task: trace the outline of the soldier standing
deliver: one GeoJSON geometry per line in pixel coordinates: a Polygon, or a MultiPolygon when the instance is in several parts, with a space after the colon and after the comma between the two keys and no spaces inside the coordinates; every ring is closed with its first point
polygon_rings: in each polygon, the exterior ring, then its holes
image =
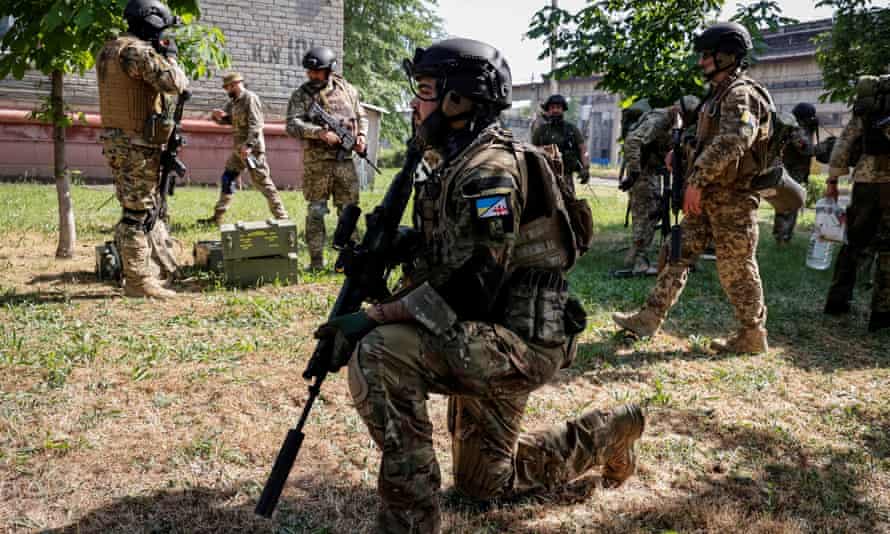
{"type": "Polygon", "coordinates": [[[211,119],[218,124],[233,125],[233,152],[226,161],[224,173],[221,178],[221,192],[212,217],[197,220],[199,224],[222,224],[223,216],[231,205],[235,190],[235,182],[242,171],[247,168],[254,185],[266,198],[271,214],[277,219],[287,219],[288,216],[275,185],[270,176],[270,170],[266,160],[264,136],[263,132],[264,120],[261,101],[257,95],[243,86],[243,76],[239,73],[230,73],[223,77],[223,88],[230,98],[223,109],[213,109],[211,119]]]}
{"type": "Polygon", "coordinates": [[[589,171],[589,161],[586,143],[584,136],[580,129],[574,124],[565,120],[564,115],[568,110],[568,103],[562,95],[554,94],[549,97],[541,106],[543,112],[540,120],[536,122],[532,132],[531,139],[532,144],[539,146],[555,145],[559,148],[566,176],[571,177],[577,173],[582,183],[588,183],[590,178],[589,171]]]}
{"type": "MultiPolygon", "coordinates": [[[[890,109],[883,108],[875,109],[861,98],[854,104],[853,114],[833,148],[829,165],[829,174],[826,196],[836,200],[838,196],[838,178],[849,174],[849,163],[856,144],[861,143],[862,154],[855,165],[852,177],[853,185],[851,202],[846,211],[846,241],[838,255],[833,278],[824,310],[827,315],[843,315],[849,313],[856,280],[858,263],[867,247],[874,246],[878,255],[872,293],[871,312],[868,328],[871,332],[890,327],[890,119],[890,109]]],[[[884,107],[889,100],[887,94],[882,94],[880,99],[872,98],[884,107]]],[[[885,84],[890,85],[890,77],[882,77],[885,84]]]]}
{"type": "Polygon", "coordinates": [[[619,184],[619,189],[629,193],[629,205],[632,218],[632,242],[631,247],[625,259],[625,266],[630,268],[633,275],[647,274],[656,274],[656,270],[650,263],[647,252],[653,240],[658,220],[656,216],[660,199],[660,180],[666,171],[664,162],[666,154],[672,149],[672,131],[677,114],[681,114],[684,125],[693,124],[700,101],[696,96],[685,96],[669,108],[657,108],[645,113],[630,131],[624,141],[624,161],[627,178],[619,184]]]}
{"type": "MultiPolygon", "coordinates": [[[[798,122],[798,127],[794,129],[789,140],[785,144],[782,153],[782,162],[789,175],[796,181],[804,186],[808,183],[815,146],[814,140],[819,123],[814,105],[802,101],[793,107],[792,114],[798,122]]],[[[790,242],[797,222],[798,210],[782,214],[776,213],[774,220],[773,235],[779,245],[790,242]]]]}
{"type": "Polygon", "coordinates": [[[335,133],[312,122],[309,116],[310,107],[315,102],[351,129],[357,138],[355,152],[365,152],[368,122],[360,102],[358,91],[341,76],[333,71],[336,64],[336,56],[332,49],[323,46],[310,49],[303,58],[303,66],[306,70],[308,81],[292,93],[288,106],[286,127],[288,134],[305,140],[303,194],[308,204],[306,220],[306,240],[311,259],[310,270],[320,270],[324,268],[323,251],[326,239],[324,217],[328,213],[327,200],[332,196],[339,215],[346,205],[359,203],[359,179],[351,156],[344,158],[338,147],[341,141],[335,133]]]}
{"type": "Polygon", "coordinates": [[[455,491],[470,498],[485,500],[531,489],[559,487],[600,464],[607,484],[619,485],[635,471],[633,444],[643,431],[644,417],[638,405],[626,405],[610,411],[592,410],[577,418],[538,432],[522,432],[522,419],[529,394],[549,381],[560,368],[572,362],[576,349],[575,335],[583,329],[584,311],[570,298],[565,274],[578,255],[558,186],[564,178],[554,176],[539,150],[516,141],[496,121],[511,102],[511,74],[504,57],[490,45],[467,39],[449,39],[417,52],[405,67],[414,86],[413,115],[416,142],[425,149],[437,149],[443,160],[417,188],[414,205],[414,224],[422,244],[406,268],[410,287],[396,299],[332,321],[318,331],[319,337],[338,336],[341,358],[352,342],[358,345],[349,362],[349,385],[356,407],[383,455],[377,487],[382,501],[377,521],[379,531],[390,533],[439,533],[441,525],[437,493],[442,483],[425,402],[430,392],[448,395],[455,491]]]}
{"type": "Polygon", "coordinates": [[[159,182],[161,147],[167,140],[172,129],[173,97],[186,89],[188,84],[186,76],[177,64],[175,43],[161,36],[164,29],[178,23],[167,7],[157,0],[130,0],[123,13],[128,25],[128,32],[106,43],[97,58],[97,74],[103,135],[103,150],[113,174],[116,195],[123,209],[122,217],[115,227],[115,241],[121,256],[125,295],[164,298],[175,296],[174,292],[162,287],[157,276],[158,271],[166,271],[169,276],[175,274],[177,267],[169,248],[166,226],[162,219],[150,216],[159,208],[159,182]]]}
{"type": "Polygon", "coordinates": [[[716,246],[717,268],[721,284],[735,310],[735,316],[742,327],[725,343],[714,343],[715,350],[737,353],[761,353],[767,351],[766,310],[756,256],[758,229],[756,214],[760,198],[751,188],[752,179],[767,167],[772,101],[765,89],[745,74],[745,57],[752,47],[750,35],[744,27],[735,23],[720,23],[707,28],[695,40],[695,50],[700,53],[699,64],[711,85],[711,91],[700,109],[697,126],[695,158],[689,167],[683,209],[681,257],[661,271],[655,285],[642,309],[635,313],[617,313],[612,317],[619,326],[641,336],[650,336],[656,333],[685,286],[689,270],[712,238],[716,246]]]}

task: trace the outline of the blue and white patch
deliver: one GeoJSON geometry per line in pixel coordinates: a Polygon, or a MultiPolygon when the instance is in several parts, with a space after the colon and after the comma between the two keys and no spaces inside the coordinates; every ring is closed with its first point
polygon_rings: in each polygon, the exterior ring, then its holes
{"type": "Polygon", "coordinates": [[[475,199],[476,214],[478,219],[501,217],[508,215],[511,213],[507,195],[496,195],[475,199]]]}

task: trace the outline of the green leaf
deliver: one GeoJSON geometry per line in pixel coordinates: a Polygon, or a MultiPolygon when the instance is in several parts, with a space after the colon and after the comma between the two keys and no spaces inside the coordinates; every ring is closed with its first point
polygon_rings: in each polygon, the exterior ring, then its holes
{"type": "Polygon", "coordinates": [[[94,22],[95,18],[94,8],[90,6],[84,6],[79,10],[74,18],[74,23],[78,29],[83,30],[87,28],[94,22]]]}

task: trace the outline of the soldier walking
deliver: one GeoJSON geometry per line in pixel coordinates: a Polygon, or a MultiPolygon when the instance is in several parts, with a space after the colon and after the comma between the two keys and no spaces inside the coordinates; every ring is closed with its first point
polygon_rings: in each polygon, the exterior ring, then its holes
{"type": "Polygon", "coordinates": [[[255,93],[245,88],[243,84],[243,76],[239,73],[229,73],[223,77],[223,88],[230,98],[223,109],[213,109],[211,119],[218,124],[233,125],[233,152],[226,161],[224,173],[221,178],[221,192],[212,217],[197,220],[198,224],[222,224],[224,215],[231,205],[235,191],[235,182],[243,170],[247,168],[254,186],[265,196],[271,213],[275,219],[287,219],[288,216],[275,185],[270,176],[270,170],[266,159],[263,129],[264,125],[264,118],[261,101],[255,93]]]}
{"type": "Polygon", "coordinates": [[[124,13],[129,31],[106,43],[97,58],[97,76],[102,126],[105,130],[102,136],[103,152],[112,171],[116,196],[122,207],[122,217],[115,227],[115,242],[121,256],[125,295],[168,299],[176,294],[160,285],[159,274],[175,275],[178,266],[169,248],[169,238],[164,220],[158,217],[161,146],[167,142],[173,126],[172,119],[176,96],[188,87],[187,77],[177,63],[175,42],[161,35],[163,31],[177,22],[167,7],[158,0],[129,0],[124,13]]]}
{"type": "Polygon", "coordinates": [[[605,411],[594,410],[548,429],[525,433],[522,421],[529,395],[573,360],[585,313],[578,302],[569,298],[566,274],[579,254],[559,189],[564,178],[553,175],[540,151],[514,140],[497,122],[501,111],[511,106],[511,74],[505,58],[490,45],[467,39],[450,39],[417,51],[406,67],[415,92],[412,103],[416,142],[426,150],[436,149],[443,160],[418,187],[415,198],[414,225],[422,244],[404,268],[411,282],[402,297],[332,321],[318,330],[317,336],[341,339],[334,360],[349,361],[349,387],[356,407],[383,455],[377,486],[382,503],[377,517],[378,531],[391,534],[441,532],[438,492],[442,482],[426,406],[429,392],[449,395],[448,427],[451,434],[455,490],[466,498],[488,500],[534,489],[558,488],[600,465],[607,485],[618,486],[635,472],[634,443],[644,430],[644,415],[636,404],[605,411]],[[529,191],[550,191],[532,196],[529,191]]]}
{"type": "Polygon", "coordinates": [[[642,309],[635,313],[616,313],[612,317],[619,326],[640,336],[651,336],[659,330],[668,312],[678,299],[686,283],[689,270],[711,239],[715,242],[717,267],[721,284],[734,308],[740,328],[726,343],[715,343],[714,348],[721,352],[744,353],[767,352],[766,311],[756,255],[758,229],[756,213],[761,197],[751,188],[752,179],[767,167],[772,101],[766,89],[745,74],[745,59],[752,47],[751,37],[744,27],[736,23],[719,23],[703,31],[695,40],[695,50],[700,53],[699,64],[712,87],[700,110],[697,125],[695,158],[689,166],[682,221],[682,246],[679,260],[668,264],[659,274],[655,285],[642,309]]]}
{"type": "Polygon", "coordinates": [[[357,90],[341,76],[333,71],[336,64],[336,54],[329,48],[321,46],[310,49],[303,58],[303,63],[308,79],[304,84],[293,92],[288,105],[286,128],[289,135],[305,140],[304,161],[303,195],[308,204],[306,220],[306,240],[310,255],[310,270],[324,270],[323,251],[326,239],[324,216],[328,213],[327,201],[331,197],[339,215],[346,205],[359,203],[359,179],[351,156],[344,158],[339,146],[341,141],[337,134],[313,122],[309,115],[310,108],[315,101],[327,112],[337,118],[357,136],[355,152],[365,152],[368,124],[357,90]]]}
{"type": "Polygon", "coordinates": [[[532,144],[539,146],[556,145],[559,149],[563,164],[563,169],[566,175],[571,178],[577,173],[581,182],[587,184],[590,178],[589,171],[589,158],[585,138],[580,129],[574,124],[565,120],[564,116],[568,109],[568,103],[562,95],[554,94],[549,97],[541,106],[543,112],[540,119],[534,126],[531,137],[532,144]]]}
{"type": "Polygon", "coordinates": [[[657,215],[661,196],[661,178],[666,171],[664,162],[666,155],[672,148],[672,131],[677,114],[681,115],[684,126],[693,123],[700,102],[696,96],[685,96],[669,108],[659,108],[646,112],[632,128],[624,140],[624,158],[627,178],[619,184],[619,189],[629,193],[629,203],[632,219],[632,244],[625,258],[625,266],[631,268],[631,274],[638,275],[653,274],[657,272],[649,260],[647,252],[653,241],[658,221],[657,215]]]}
{"type": "MultiPolygon", "coordinates": [[[[880,98],[858,98],[853,108],[853,115],[835,144],[830,157],[827,197],[838,199],[838,178],[849,174],[848,164],[855,146],[861,142],[862,155],[856,163],[852,175],[853,186],[851,202],[846,211],[846,241],[838,255],[833,278],[824,310],[828,315],[844,315],[849,313],[855,285],[859,260],[864,256],[863,252],[871,246],[875,248],[878,255],[872,292],[871,311],[868,329],[873,332],[890,327],[890,118],[890,103],[890,75],[882,78],[884,92],[880,98]]],[[[872,80],[860,81],[860,86],[872,80]]]]}

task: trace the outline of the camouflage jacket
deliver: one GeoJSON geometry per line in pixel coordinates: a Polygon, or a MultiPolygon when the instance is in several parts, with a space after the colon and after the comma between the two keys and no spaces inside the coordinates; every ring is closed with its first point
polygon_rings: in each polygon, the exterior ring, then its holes
{"type": "Polygon", "coordinates": [[[581,149],[585,144],[584,136],[578,127],[572,123],[564,120],[553,121],[541,116],[535,123],[531,137],[532,144],[538,146],[557,145],[560,150],[565,171],[569,173],[581,168],[581,149]]]}
{"type": "Polygon", "coordinates": [[[231,124],[233,128],[233,145],[236,150],[243,145],[251,146],[253,153],[265,153],[265,146],[263,130],[264,124],[264,118],[261,101],[257,95],[251,91],[244,89],[238,98],[228,100],[224,108],[225,114],[221,120],[216,121],[220,124],[231,124]]]}
{"type": "MultiPolygon", "coordinates": [[[[864,117],[854,114],[838,138],[832,151],[829,166],[831,175],[838,176],[848,175],[849,170],[846,164],[855,143],[863,137],[865,130],[864,117]]],[[[853,172],[853,181],[857,183],[890,183],[890,155],[876,155],[862,154],[853,172]]]]}
{"type": "Polygon", "coordinates": [[[664,166],[664,158],[671,147],[672,139],[672,125],[670,111],[664,108],[652,110],[644,114],[630,131],[625,139],[624,146],[624,156],[627,172],[644,172],[648,175],[655,173],[656,169],[664,166]]]}
{"type": "Polygon", "coordinates": [[[325,128],[309,120],[308,113],[313,102],[319,102],[324,109],[341,119],[354,133],[367,136],[368,122],[357,90],[343,78],[336,73],[332,73],[326,87],[315,93],[311,91],[307,82],[293,92],[288,103],[286,123],[286,130],[289,135],[306,140],[306,146],[304,159],[310,161],[335,159],[338,151],[337,146],[329,146],[319,138],[325,128]]]}
{"type": "Polygon", "coordinates": [[[814,154],[814,133],[808,132],[803,128],[798,127],[794,130],[784,148],[782,154],[782,162],[791,177],[801,183],[807,182],[810,174],[811,160],[814,154]]]}
{"type": "Polygon", "coordinates": [[[771,123],[772,102],[765,89],[742,72],[728,78],[716,86],[700,108],[696,134],[696,156],[689,170],[688,183],[717,194],[721,190],[725,192],[751,192],[751,179],[768,166],[768,146],[771,123]]]}

